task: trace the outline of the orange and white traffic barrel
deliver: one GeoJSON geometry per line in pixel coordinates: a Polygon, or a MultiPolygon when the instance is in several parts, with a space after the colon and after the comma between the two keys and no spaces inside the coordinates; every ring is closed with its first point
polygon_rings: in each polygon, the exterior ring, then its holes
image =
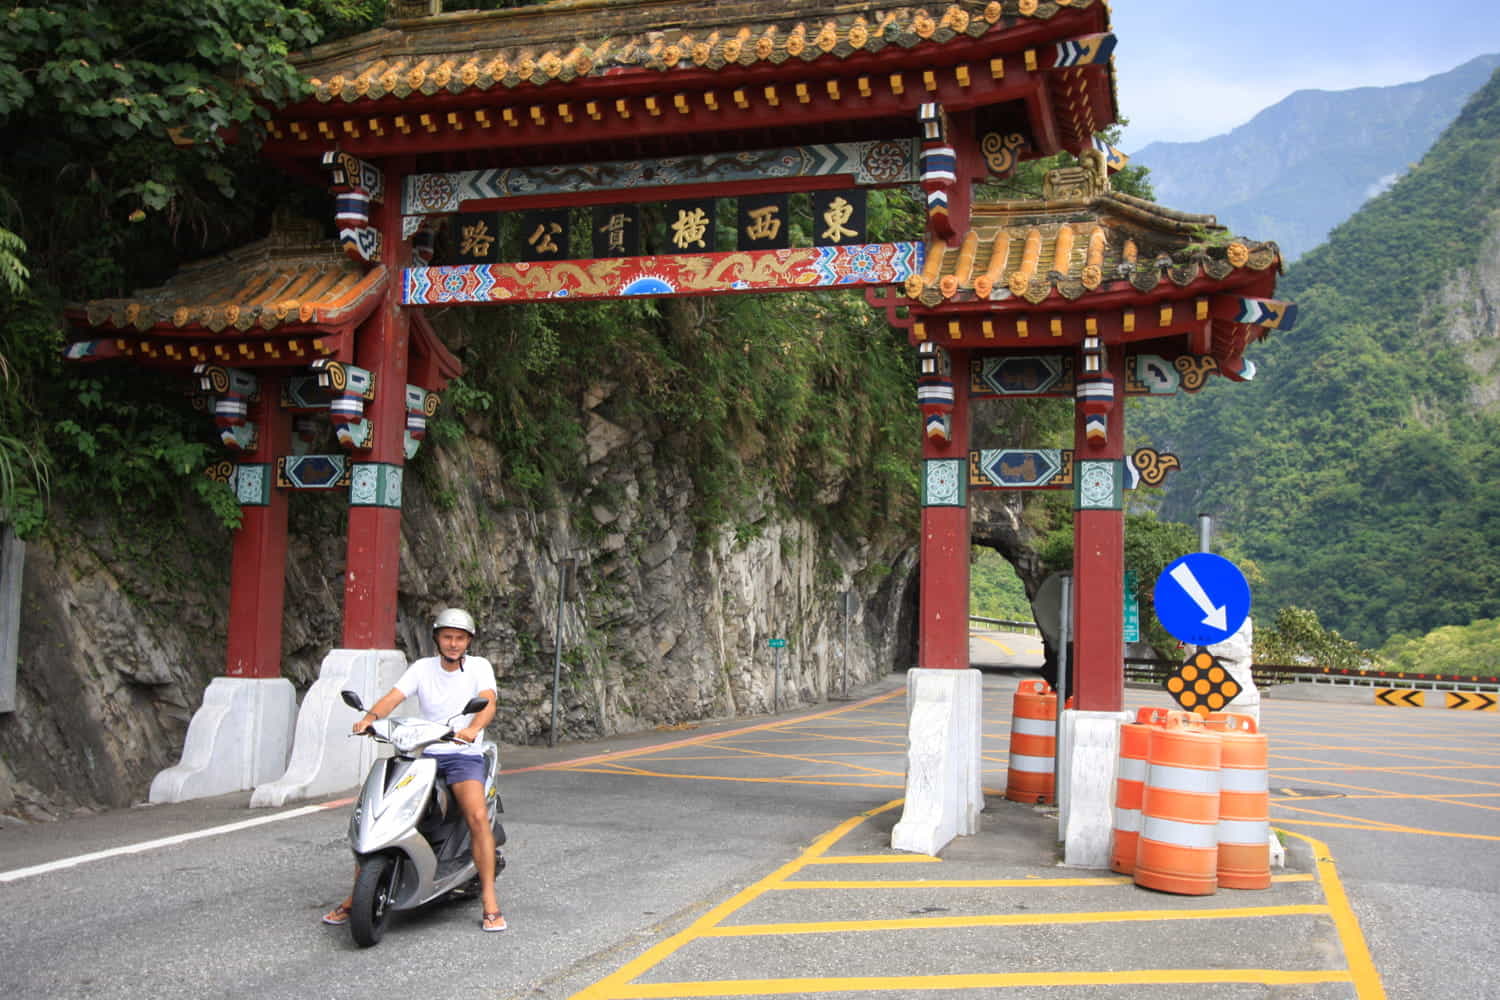
{"type": "Polygon", "coordinates": [[[1217,891],[1217,827],[1219,819],[1219,781],[1222,746],[1220,733],[1208,731],[1193,713],[1171,711],[1161,727],[1151,727],[1134,876],[1136,885],[1179,894],[1206,895],[1217,891]]]}
{"type": "Polygon", "coordinates": [[[1141,806],[1146,776],[1150,734],[1152,727],[1164,723],[1168,710],[1160,708],[1139,708],[1135,723],[1122,724],[1120,732],[1120,746],[1117,769],[1110,868],[1118,873],[1130,874],[1134,871],[1141,818],[1141,806]]]}
{"type": "Polygon", "coordinates": [[[1240,889],[1266,889],[1271,885],[1269,838],[1268,751],[1266,735],[1258,732],[1253,716],[1236,713],[1211,713],[1205,719],[1205,725],[1221,732],[1222,744],[1219,805],[1217,878],[1220,887],[1240,889]]]}
{"type": "Polygon", "coordinates": [[[1015,802],[1034,803],[1054,798],[1055,758],[1056,694],[1045,680],[1032,679],[1021,681],[1014,696],[1009,747],[1006,798],[1015,802]]]}

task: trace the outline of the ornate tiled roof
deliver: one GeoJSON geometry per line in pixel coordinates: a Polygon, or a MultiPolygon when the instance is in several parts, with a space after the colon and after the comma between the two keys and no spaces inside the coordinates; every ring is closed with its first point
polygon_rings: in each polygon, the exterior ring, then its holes
{"type": "Polygon", "coordinates": [[[1126,194],[1104,191],[1087,198],[976,204],[968,231],[954,247],[937,241],[929,246],[923,274],[908,281],[905,291],[927,308],[950,302],[996,302],[1015,297],[1037,305],[1055,294],[1070,301],[1094,294],[1126,290],[1147,294],[1163,285],[1185,287],[1203,275],[1221,282],[1240,270],[1261,271],[1282,265],[1277,245],[1233,237],[1211,216],[1178,212],[1126,194]]]}
{"type": "Polygon", "coordinates": [[[978,38],[998,27],[1002,30],[1050,20],[1064,12],[1098,8],[1108,24],[1103,0],[967,0],[927,5],[880,4],[845,0],[724,0],[689,4],[678,0],[555,0],[547,4],[487,12],[461,12],[393,21],[388,27],[316,48],[294,57],[294,63],[312,82],[316,99],[322,102],[480,92],[638,72],[709,71],[830,59],[846,60],[895,48],[906,49],[978,38]]]}
{"type": "Polygon", "coordinates": [[[118,298],[94,300],[67,311],[73,322],[100,329],[163,333],[208,331],[226,336],[250,334],[282,328],[344,330],[361,321],[380,301],[388,278],[385,267],[370,268],[349,258],[336,240],[325,238],[316,224],[283,222],[265,239],[213,259],[187,265],[162,286],[118,298]]]}

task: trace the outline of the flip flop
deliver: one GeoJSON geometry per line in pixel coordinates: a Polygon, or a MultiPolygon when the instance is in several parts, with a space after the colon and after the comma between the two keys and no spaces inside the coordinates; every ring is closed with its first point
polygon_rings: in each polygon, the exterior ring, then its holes
{"type": "Polygon", "coordinates": [[[481,929],[486,932],[502,932],[507,930],[508,926],[502,913],[498,911],[491,913],[484,913],[481,923],[481,929]],[[497,920],[499,925],[493,925],[497,920]]]}
{"type": "Polygon", "coordinates": [[[341,926],[347,924],[350,918],[351,908],[342,903],[340,903],[322,917],[322,923],[333,926],[341,926]]]}

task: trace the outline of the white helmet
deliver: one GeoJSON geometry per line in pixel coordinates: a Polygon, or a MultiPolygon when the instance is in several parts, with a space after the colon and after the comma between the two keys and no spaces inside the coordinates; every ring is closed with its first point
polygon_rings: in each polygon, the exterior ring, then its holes
{"type": "Polygon", "coordinates": [[[440,612],[436,617],[433,623],[432,629],[434,633],[443,628],[456,628],[464,631],[474,638],[478,633],[473,619],[466,611],[456,608],[449,608],[440,612]]]}

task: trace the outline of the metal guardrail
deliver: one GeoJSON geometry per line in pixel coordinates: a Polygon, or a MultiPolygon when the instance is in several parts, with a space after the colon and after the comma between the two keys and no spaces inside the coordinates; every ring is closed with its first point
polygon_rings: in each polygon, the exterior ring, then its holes
{"type": "MultiPolygon", "coordinates": [[[[1500,676],[1442,675],[1373,670],[1345,670],[1302,665],[1270,664],[1251,664],[1252,679],[1258,687],[1286,684],[1315,684],[1462,691],[1500,692],[1500,676]]],[[[1157,659],[1128,657],[1124,661],[1124,674],[1127,681],[1162,684],[1179,663],[1157,659]]],[[[1040,634],[1040,628],[1032,621],[1001,619],[970,615],[969,621],[999,626],[1015,631],[1040,634]]]]}
{"type": "MultiPolygon", "coordinates": [[[[1466,691],[1500,691],[1500,676],[1434,675],[1374,670],[1354,671],[1295,665],[1251,664],[1252,678],[1258,687],[1292,683],[1466,691]]],[[[1175,662],[1142,658],[1125,658],[1125,680],[1149,683],[1164,683],[1170,671],[1179,665],[1175,662]]]]}
{"type": "Polygon", "coordinates": [[[971,615],[968,619],[972,622],[980,622],[1002,626],[1015,631],[1020,631],[1027,634],[1040,634],[1039,626],[1033,621],[998,619],[971,615]]]}

